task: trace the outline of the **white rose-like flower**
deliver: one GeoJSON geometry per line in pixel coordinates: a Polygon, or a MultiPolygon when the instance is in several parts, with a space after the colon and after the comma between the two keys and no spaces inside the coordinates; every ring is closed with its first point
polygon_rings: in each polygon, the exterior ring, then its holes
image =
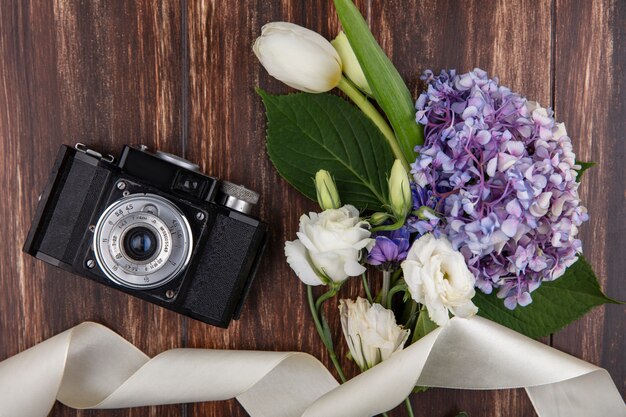
{"type": "Polygon", "coordinates": [[[340,300],[339,308],[342,327],[351,355],[362,371],[366,370],[387,359],[396,352],[402,350],[410,332],[397,325],[393,312],[376,303],[372,305],[365,299],[359,297],[356,301],[348,300],[340,300]]]}
{"type": "Polygon", "coordinates": [[[478,309],[471,301],[475,294],[475,278],[468,268],[462,254],[454,249],[448,239],[444,236],[437,238],[430,233],[424,235],[414,242],[402,266],[405,281],[414,300],[426,306],[430,318],[441,327],[449,321],[449,312],[456,316],[467,318],[476,314],[478,309]]]}
{"type": "Polygon", "coordinates": [[[299,90],[312,93],[319,93],[329,91],[338,85],[342,75],[342,62],[337,52],[330,42],[319,34],[315,32],[295,24],[284,22],[274,22],[263,25],[261,35],[255,42],[253,46],[254,53],[270,75],[290,86],[299,90]]]}
{"type": "Polygon", "coordinates": [[[300,219],[300,226],[297,240],[285,242],[285,253],[288,263],[302,281],[308,285],[320,285],[335,282],[341,282],[351,276],[358,276],[367,270],[360,262],[363,249],[370,250],[376,241],[370,238],[369,223],[360,219],[358,210],[349,204],[337,209],[329,209],[319,213],[312,212],[308,215],[302,215],[300,219]]]}

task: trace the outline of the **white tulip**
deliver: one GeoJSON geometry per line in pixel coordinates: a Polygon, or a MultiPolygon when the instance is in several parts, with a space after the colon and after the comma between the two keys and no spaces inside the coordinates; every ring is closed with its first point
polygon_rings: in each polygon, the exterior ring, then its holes
{"type": "Polygon", "coordinates": [[[308,285],[320,285],[343,281],[349,277],[361,275],[366,269],[360,262],[364,248],[368,251],[373,247],[375,240],[370,238],[369,224],[359,218],[359,213],[357,209],[349,204],[337,209],[329,209],[319,213],[312,212],[308,215],[302,215],[300,219],[300,228],[295,241],[288,241],[285,245],[285,253],[288,263],[302,281],[308,285]]]}
{"type": "Polygon", "coordinates": [[[414,300],[426,306],[430,319],[441,327],[449,321],[449,312],[456,316],[468,318],[476,314],[478,310],[471,300],[475,294],[475,278],[468,268],[462,254],[454,249],[448,239],[444,236],[437,238],[430,233],[424,235],[414,242],[402,266],[405,281],[414,300]]]}
{"type": "Polygon", "coordinates": [[[340,57],[329,41],[317,33],[295,24],[284,22],[273,22],[263,26],[261,35],[255,42],[253,46],[254,53],[270,75],[290,86],[299,90],[312,93],[319,93],[329,91],[338,85],[342,75],[342,65],[340,57]]]}
{"type": "Polygon", "coordinates": [[[372,91],[354,52],[345,33],[342,31],[331,43],[338,53],[342,61],[343,71],[350,80],[362,91],[372,96],[372,91]]]}
{"type": "Polygon", "coordinates": [[[387,359],[396,352],[402,350],[409,335],[409,331],[396,324],[395,316],[391,310],[386,309],[379,304],[371,304],[365,299],[359,297],[356,301],[348,300],[340,300],[339,308],[342,327],[351,355],[362,371],[366,370],[387,359]]]}

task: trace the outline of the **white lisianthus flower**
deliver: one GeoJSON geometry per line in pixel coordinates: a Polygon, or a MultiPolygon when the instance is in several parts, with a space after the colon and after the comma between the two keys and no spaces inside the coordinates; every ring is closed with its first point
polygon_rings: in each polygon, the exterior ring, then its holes
{"type": "Polygon", "coordinates": [[[295,241],[288,241],[285,245],[285,253],[288,263],[302,281],[308,285],[320,285],[343,281],[349,277],[361,275],[366,269],[360,262],[363,249],[370,251],[376,241],[370,238],[371,233],[367,222],[360,219],[358,210],[349,204],[337,209],[329,209],[319,213],[312,212],[308,215],[302,215],[300,219],[300,228],[295,241]]]}
{"type": "Polygon", "coordinates": [[[468,268],[462,254],[454,249],[448,239],[444,236],[437,238],[429,232],[416,240],[410,249],[406,259],[401,265],[404,273],[404,277],[413,299],[427,308],[430,319],[440,326],[445,325],[449,319],[449,312],[456,316],[467,318],[476,314],[478,309],[471,301],[475,294],[475,278],[468,268]]]}
{"type": "Polygon", "coordinates": [[[329,91],[338,85],[342,75],[342,62],[337,52],[330,42],[319,34],[315,32],[295,24],[284,22],[272,22],[263,26],[261,36],[257,38],[253,46],[254,53],[270,75],[296,89],[311,93],[319,93],[329,91]]]}
{"type": "Polygon", "coordinates": [[[376,303],[372,305],[365,299],[359,297],[356,301],[348,300],[340,300],[339,310],[343,332],[352,357],[362,371],[366,370],[387,359],[396,352],[402,350],[410,332],[397,325],[393,312],[376,303]]]}

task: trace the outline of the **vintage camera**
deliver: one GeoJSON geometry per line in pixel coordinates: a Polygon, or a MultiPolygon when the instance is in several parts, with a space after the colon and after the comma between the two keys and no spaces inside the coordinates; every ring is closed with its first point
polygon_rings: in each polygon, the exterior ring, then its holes
{"type": "Polygon", "coordinates": [[[40,199],[33,223],[24,247],[24,251],[48,263],[213,325],[227,327],[231,319],[237,319],[259,264],[266,240],[266,225],[248,214],[258,200],[258,194],[244,187],[204,175],[195,164],[171,154],[158,151],[152,154],[145,146],[125,146],[118,161],[79,144],[73,148],[65,145],[61,147],[47,186],[40,199]]]}

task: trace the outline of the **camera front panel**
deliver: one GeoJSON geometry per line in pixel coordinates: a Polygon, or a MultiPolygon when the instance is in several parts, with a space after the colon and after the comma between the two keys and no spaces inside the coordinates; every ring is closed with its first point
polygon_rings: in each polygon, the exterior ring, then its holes
{"type": "Polygon", "coordinates": [[[102,198],[102,193],[115,173],[116,167],[110,164],[100,162],[97,158],[83,154],[68,146],[61,146],[47,184],[40,197],[31,228],[25,242],[23,250],[33,256],[46,262],[70,271],[74,271],[73,264],[85,235],[89,233],[89,227],[92,215],[99,210],[98,205],[102,198]]]}
{"type": "Polygon", "coordinates": [[[207,230],[206,238],[193,259],[189,277],[182,292],[181,305],[185,314],[220,327],[227,327],[231,319],[237,319],[256,273],[266,242],[266,227],[264,223],[226,207],[214,205],[216,215],[207,230]]]}
{"type": "Polygon", "coordinates": [[[92,218],[90,229],[82,244],[82,254],[75,262],[75,268],[89,277],[99,282],[175,310],[178,297],[189,270],[189,265],[195,254],[208,223],[214,217],[211,210],[174,197],[122,174],[109,183],[108,197],[92,218]]]}

